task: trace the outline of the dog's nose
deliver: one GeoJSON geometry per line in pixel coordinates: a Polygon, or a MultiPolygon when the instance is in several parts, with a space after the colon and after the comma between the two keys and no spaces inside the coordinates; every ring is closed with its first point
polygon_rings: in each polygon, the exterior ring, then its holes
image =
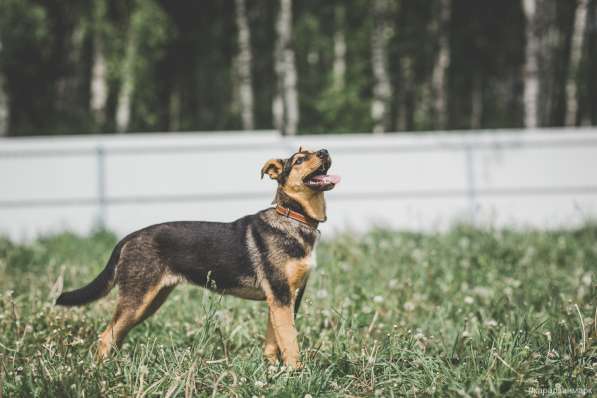
{"type": "Polygon", "coordinates": [[[328,153],[327,149],[322,149],[316,152],[318,157],[323,159],[324,158],[329,157],[329,153],[328,153]]]}

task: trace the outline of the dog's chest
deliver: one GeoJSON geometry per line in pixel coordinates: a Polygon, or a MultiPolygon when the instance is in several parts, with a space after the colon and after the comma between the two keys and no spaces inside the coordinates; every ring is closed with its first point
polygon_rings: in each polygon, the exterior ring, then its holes
{"type": "Polygon", "coordinates": [[[286,265],[285,269],[286,275],[288,279],[288,283],[291,289],[296,289],[302,287],[309,275],[312,269],[316,268],[316,258],[315,247],[307,256],[302,258],[290,260],[286,265]]]}

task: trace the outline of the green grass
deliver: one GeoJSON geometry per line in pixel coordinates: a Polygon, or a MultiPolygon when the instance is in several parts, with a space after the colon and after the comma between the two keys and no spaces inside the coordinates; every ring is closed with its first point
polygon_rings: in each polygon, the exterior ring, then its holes
{"type": "Polygon", "coordinates": [[[291,372],[265,364],[261,354],[266,322],[266,304],[218,296],[189,285],[178,287],[158,314],[133,330],[121,351],[106,363],[98,364],[93,359],[96,338],[112,315],[116,294],[84,308],[66,309],[52,306],[62,275],[66,289],[86,284],[102,269],[116,240],[113,235],[102,231],[85,238],[69,234],[45,237],[25,246],[0,239],[0,384],[4,396],[126,396],[331,396],[528,396],[532,389],[549,389],[553,392],[597,394],[597,335],[595,323],[597,296],[597,225],[588,225],[577,230],[551,232],[472,229],[461,225],[446,233],[420,234],[374,230],[364,235],[345,234],[322,243],[318,250],[318,267],[312,276],[297,323],[305,369],[291,372]]]}

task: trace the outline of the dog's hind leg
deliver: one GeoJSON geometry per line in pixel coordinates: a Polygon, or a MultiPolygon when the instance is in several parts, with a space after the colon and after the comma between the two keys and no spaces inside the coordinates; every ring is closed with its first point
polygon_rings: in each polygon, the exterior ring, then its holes
{"type": "Polygon", "coordinates": [[[113,346],[120,346],[127,334],[131,329],[156,312],[165,301],[170,293],[174,289],[175,285],[165,285],[161,282],[148,289],[142,296],[140,301],[137,296],[127,295],[126,290],[120,294],[116,312],[110,324],[101,335],[98,348],[98,357],[103,360],[108,356],[113,346]]]}

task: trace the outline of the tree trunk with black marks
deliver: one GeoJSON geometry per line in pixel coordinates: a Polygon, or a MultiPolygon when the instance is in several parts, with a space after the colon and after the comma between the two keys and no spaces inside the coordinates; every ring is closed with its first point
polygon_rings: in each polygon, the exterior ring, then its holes
{"type": "Polygon", "coordinates": [[[345,29],[345,9],[341,5],[336,6],[334,15],[335,19],[334,46],[333,73],[333,85],[336,90],[342,90],[345,85],[346,63],[346,41],[344,29],[345,29]]]}
{"type": "Polygon", "coordinates": [[[565,122],[566,126],[574,126],[578,125],[578,76],[580,62],[581,60],[587,15],[588,0],[579,0],[576,9],[574,23],[574,27],[571,39],[570,59],[568,66],[568,74],[566,86],[566,115],[565,122]]]}
{"type": "Polygon", "coordinates": [[[105,13],[103,8],[104,3],[99,1],[95,3],[93,19],[93,61],[91,73],[90,96],[90,108],[93,114],[96,124],[100,129],[104,126],[106,119],[106,105],[108,94],[107,71],[107,66],[102,35],[101,26],[105,17],[105,13]]]}
{"type": "Polygon", "coordinates": [[[282,132],[283,135],[296,135],[298,127],[299,119],[298,97],[297,90],[297,76],[294,51],[291,45],[292,31],[292,0],[281,0],[276,26],[277,38],[274,57],[275,59],[275,70],[277,81],[277,91],[274,97],[272,107],[274,123],[275,128],[282,132]]]}
{"type": "Polygon", "coordinates": [[[131,115],[132,99],[134,87],[134,65],[136,54],[136,35],[132,26],[131,26],[128,33],[127,44],[124,61],[122,65],[120,89],[118,97],[116,116],[116,125],[118,133],[126,133],[129,129],[131,115]]]}
{"type": "Polygon", "coordinates": [[[410,56],[404,55],[400,60],[400,79],[401,85],[400,96],[398,104],[398,108],[396,125],[399,131],[408,131],[414,129],[414,112],[415,92],[413,58],[410,56]]]}
{"type": "Polygon", "coordinates": [[[236,0],[236,20],[238,40],[237,70],[238,76],[238,93],[242,126],[243,130],[252,130],[254,127],[253,99],[252,76],[251,68],[252,64],[252,54],[250,40],[250,31],[247,16],[245,0],[236,0]]]}
{"type": "Polygon", "coordinates": [[[482,126],[483,104],[483,88],[480,75],[473,78],[473,84],[471,98],[471,104],[470,127],[472,129],[480,129],[482,126]]]}
{"type": "Polygon", "coordinates": [[[438,40],[438,51],[433,70],[432,75],[433,111],[433,127],[436,129],[447,129],[447,106],[446,83],[446,76],[450,61],[449,35],[448,35],[450,19],[450,9],[451,5],[450,0],[440,0],[440,13],[439,20],[437,24],[436,33],[438,40]]]}
{"type": "Polygon", "coordinates": [[[391,97],[391,84],[388,71],[387,50],[387,41],[389,27],[386,19],[386,15],[388,11],[388,4],[387,0],[375,0],[373,4],[373,26],[371,38],[371,58],[374,82],[373,91],[373,97],[371,105],[371,115],[373,122],[373,132],[378,134],[383,133],[387,130],[389,118],[389,104],[391,97]]]}
{"type": "Polygon", "coordinates": [[[538,125],[538,106],[537,106],[539,91],[538,57],[539,45],[537,34],[537,0],[522,0],[524,13],[526,18],[525,37],[526,35],[525,61],[523,74],[524,84],[524,92],[523,96],[524,110],[524,126],[527,128],[536,128],[538,125]]]}
{"type": "MultiPolygon", "coordinates": [[[[5,89],[5,85],[4,74],[0,69],[0,137],[8,135],[9,121],[9,107],[8,96],[5,89]]],[[[0,37],[0,57],[2,54],[2,41],[0,37]]]]}

